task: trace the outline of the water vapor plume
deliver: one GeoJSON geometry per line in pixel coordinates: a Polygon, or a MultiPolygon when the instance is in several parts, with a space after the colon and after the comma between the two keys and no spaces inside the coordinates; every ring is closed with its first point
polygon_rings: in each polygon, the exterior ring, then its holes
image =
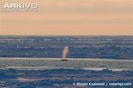
{"type": "Polygon", "coordinates": [[[62,58],[66,58],[69,52],[69,47],[67,46],[65,46],[62,53],[62,58]]]}

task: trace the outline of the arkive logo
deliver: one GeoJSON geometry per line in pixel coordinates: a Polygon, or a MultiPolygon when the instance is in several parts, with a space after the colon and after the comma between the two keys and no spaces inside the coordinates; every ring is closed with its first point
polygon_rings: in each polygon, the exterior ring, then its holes
{"type": "Polygon", "coordinates": [[[22,3],[15,2],[11,2],[9,3],[5,3],[3,4],[3,8],[9,10],[33,10],[38,8],[38,3],[34,2],[29,3],[23,2],[25,3],[20,2],[22,3]]]}

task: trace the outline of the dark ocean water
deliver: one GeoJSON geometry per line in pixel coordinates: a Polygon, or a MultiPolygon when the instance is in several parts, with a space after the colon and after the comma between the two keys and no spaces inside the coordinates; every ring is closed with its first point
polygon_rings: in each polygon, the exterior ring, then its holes
{"type": "MultiPolygon", "coordinates": [[[[64,47],[67,46],[69,47],[69,52],[67,56],[69,58],[103,58],[112,59],[110,58],[117,59],[133,59],[133,36],[96,36],[74,36],[76,37],[70,36],[38,36],[0,36],[0,58],[11,57],[24,57],[29,58],[27,57],[34,58],[61,58],[64,47]]],[[[26,70],[19,70],[11,68],[7,68],[5,69],[1,67],[0,70],[0,88],[133,88],[133,71],[112,71],[108,69],[100,70],[101,71],[93,70],[82,70],[78,68],[72,69],[65,69],[61,68],[61,69],[32,70],[24,69],[26,70]],[[77,86],[77,83],[105,83],[105,85],[103,86],[97,86],[99,85],[93,86],[89,85],[85,86],[77,86]],[[111,85],[110,87],[109,83],[117,83],[122,84],[127,83],[130,85],[111,85]]],[[[10,60],[13,62],[4,61],[7,63],[6,64],[2,62],[3,61],[2,59],[1,64],[5,64],[4,67],[10,64],[16,65],[16,61],[10,60]]],[[[24,66],[28,66],[32,63],[33,65],[38,65],[30,62],[26,62],[29,64],[24,66]]],[[[59,60],[59,63],[72,63],[70,62],[60,62],[59,60]]],[[[80,67],[82,64],[80,61],[78,64],[80,67]]],[[[118,61],[118,65],[122,68],[121,63],[120,65],[118,61]]],[[[103,67],[106,64],[102,62],[103,67]]],[[[21,59],[21,64],[19,65],[23,64],[21,59]]],[[[128,65],[127,63],[127,67],[131,67],[128,65]]],[[[46,65],[48,64],[42,63],[46,65]]],[[[126,64],[127,62],[123,63],[126,64]]],[[[91,62],[87,63],[88,64],[91,62]]]]}
{"type": "Polygon", "coordinates": [[[66,69],[62,69],[44,70],[20,70],[11,69],[7,70],[0,70],[1,75],[0,76],[0,88],[133,88],[133,71],[123,71],[119,72],[119,71],[114,72],[109,70],[98,71],[86,70],[88,71],[82,70],[66,69]],[[89,85],[89,83],[93,84],[96,83],[103,83],[106,85],[89,85]],[[84,84],[82,83],[87,83],[88,85],[76,85],[79,83],[84,84]],[[116,85],[109,85],[109,83],[116,83],[116,85]],[[122,85],[125,84],[127,85],[122,85]]]}
{"type": "Polygon", "coordinates": [[[62,52],[65,46],[68,46],[69,48],[69,52],[67,56],[69,58],[104,58],[123,59],[133,59],[133,36],[0,36],[0,57],[19,57],[44,58],[61,58],[62,56],[62,52]]]}

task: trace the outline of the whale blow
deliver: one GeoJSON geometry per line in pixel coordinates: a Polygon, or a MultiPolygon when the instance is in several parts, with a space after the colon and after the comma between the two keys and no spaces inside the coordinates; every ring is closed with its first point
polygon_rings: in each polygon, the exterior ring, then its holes
{"type": "Polygon", "coordinates": [[[65,46],[62,53],[62,58],[66,58],[69,52],[69,47],[67,46],[65,46]]]}

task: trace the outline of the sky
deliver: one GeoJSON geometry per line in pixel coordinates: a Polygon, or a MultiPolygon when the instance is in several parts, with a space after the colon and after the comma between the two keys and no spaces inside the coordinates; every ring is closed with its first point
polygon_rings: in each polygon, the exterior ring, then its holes
{"type": "Polygon", "coordinates": [[[0,13],[0,35],[51,35],[133,35],[133,0],[2,0],[0,4],[1,4],[0,13]],[[9,3],[7,2],[21,2],[19,3],[28,2],[37,2],[38,4],[38,9],[34,11],[7,11],[1,6],[5,3],[9,3]]]}

